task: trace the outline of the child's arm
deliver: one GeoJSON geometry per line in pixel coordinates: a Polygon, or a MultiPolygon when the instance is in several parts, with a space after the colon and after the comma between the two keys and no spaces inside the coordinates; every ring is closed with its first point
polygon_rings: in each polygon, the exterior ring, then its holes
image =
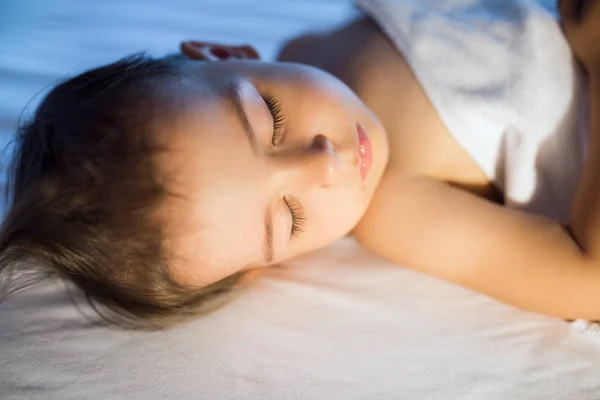
{"type": "Polygon", "coordinates": [[[549,315],[572,319],[600,319],[600,64],[600,35],[600,2],[594,2],[581,22],[568,18],[579,3],[575,0],[565,0],[561,10],[567,21],[566,28],[571,45],[590,73],[592,111],[590,152],[573,208],[571,230],[575,239],[557,222],[541,217],[527,214],[497,205],[445,183],[424,177],[386,177],[363,220],[356,229],[355,235],[360,242],[376,253],[407,266],[456,282],[520,308],[549,315]]]}
{"type": "Polygon", "coordinates": [[[593,259],[580,249],[562,226],[554,221],[501,206],[443,182],[428,178],[389,177],[381,185],[365,216],[354,232],[355,237],[368,249],[381,256],[403,265],[468,287],[520,308],[549,315],[572,319],[600,319],[600,262],[593,259]]]}

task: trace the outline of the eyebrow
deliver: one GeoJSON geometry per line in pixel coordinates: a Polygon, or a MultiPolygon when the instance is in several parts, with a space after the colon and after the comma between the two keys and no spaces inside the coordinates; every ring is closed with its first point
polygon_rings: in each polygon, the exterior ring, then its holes
{"type": "MultiPolygon", "coordinates": [[[[227,98],[245,132],[247,138],[251,147],[256,154],[257,152],[256,135],[250,123],[244,107],[244,103],[242,99],[241,89],[239,85],[233,83],[228,86],[227,98]]],[[[270,263],[274,260],[273,237],[273,226],[272,207],[268,206],[265,212],[264,219],[264,229],[262,251],[266,263],[270,263]]]]}

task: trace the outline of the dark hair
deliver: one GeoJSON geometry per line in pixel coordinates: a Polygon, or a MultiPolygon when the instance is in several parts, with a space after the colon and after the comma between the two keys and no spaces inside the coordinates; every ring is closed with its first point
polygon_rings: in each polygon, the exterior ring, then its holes
{"type": "Polygon", "coordinates": [[[204,288],[189,288],[176,282],[169,273],[169,258],[164,249],[162,225],[155,212],[169,195],[158,183],[157,172],[151,157],[159,150],[150,139],[154,111],[161,106],[157,88],[163,82],[180,78],[182,59],[176,56],[156,58],[138,54],[82,74],[58,84],[44,99],[30,120],[18,129],[9,175],[7,198],[10,207],[0,231],[0,301],[47,278],[62,278],[72,282],[82,289],[90,303],[104,320],[131,328],[159,329],[194,316],[219,299],[239,280],[239,274],[204,288]]]}

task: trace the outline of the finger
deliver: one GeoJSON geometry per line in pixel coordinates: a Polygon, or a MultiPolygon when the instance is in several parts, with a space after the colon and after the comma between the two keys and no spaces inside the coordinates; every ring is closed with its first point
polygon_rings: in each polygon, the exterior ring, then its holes
{"type": "Polygon", "coordinates": [[[243,54],[245,56],[242,58],[258,59],[261,57],[260,56],[256,49],[252,46],[248,45],[243,45],[241,46],[235,46],[234,48],[239,51],[238,52],[243,54]]]}
{"type": "Polygon", "coordinates": [[[185,41],[180,43],[180,52],[188,57],[193,60],[209,60],[210,56],[203,51],[205,46],[201,42],[193,41],[185,41]]]}

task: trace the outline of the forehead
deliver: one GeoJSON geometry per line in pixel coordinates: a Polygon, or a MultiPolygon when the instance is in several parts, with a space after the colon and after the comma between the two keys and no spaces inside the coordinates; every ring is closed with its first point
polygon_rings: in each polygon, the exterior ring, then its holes
{"type": "Polygon", "coordinates": [[[163,215],[167,221],[166,234],[170,249],[180,261],[178,268],[182,278],[194,283],[205,284],[228,275],[246,266],[260,262],[262,255],[264,212],[267,203],[262,188],[264,169],[253,153],[243,129],[229,103],[224,97],[226,93],[218,88],[197,85],[188,88],[169,104],[176,105],[174,115],[168,123],[158,124],[157,134],[166,151],[158,155],[157,162],[163,184],[173,196],[169,196],[163,215]]]}

